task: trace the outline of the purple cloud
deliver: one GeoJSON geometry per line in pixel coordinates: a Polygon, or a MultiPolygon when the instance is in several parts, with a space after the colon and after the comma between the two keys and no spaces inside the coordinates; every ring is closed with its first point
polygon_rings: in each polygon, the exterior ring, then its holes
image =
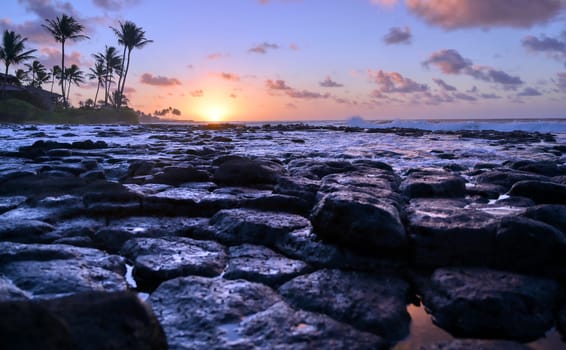
{"type": "Polygon", "coordinates": [[[139,4],[142,0],[93,0],[93,3],[97,6],[105,10],[110,11],[119,11],[125,8],[130,8],[131,6],[139,4]]]}
{"type": "Polygon", "coordinates": [[[276,44],[265,42],[261,44],[251,48],[247,51],[249,52],[261,54],[265,54],[270,50],[274,50],[279,48],[280,47],[276,44]]]}
{"type": "Polygon", "coordinates": [[[442,90],[447,91],[456,91],[457,89],[455,87],[448,84],[441,79],[433,79],[434,82],[442,88],[442,90]]]}
{"type": "Polygon", "coordinates": [[[285,81],[283,80],[266,80],[265,83],[266,87],[270,90],[289,90],[292,89],[288,86],[287,86],[285,81]]]}
{"type": "Polygon", "coordinates": [[[385,43],[389,45],[394,44],[410,44],[411,42],[412,36],[410,28],[407,26],[403,27],[405,28],[397,27],[390,28],[389,33],[385,35],[383,39],[385,43]]]}
{"type": "Polygon", "coordinates": [[[400,73],[396,72],[385,72],[381,70],[377,71],[368,70],[369,78],[380,87],[379,91],[383,93],[408,93],[423,92],[428,90],[430,88],[425,84],[420,84],[408,78],[403,77],[400,73]]]}
{"type": "Polygon", "coordinates": [[[517,96],[522,97],[528,97],[541,96],[542,94],[541,92],[534,88],[530,87],[526,87],[524,90],[517,94],[517,96]]]}
{"type": "Polygon", "coordinates": [[[329,76],[327,76],[324,81],[323,81],[318,84],[322,87],[333,88],[339,87],[343,87],[345,85],[336,82],[332,80],[329,76]]]}
{"type": "Polygon", "coordinates": [[[292,89],[285,91],[287,95],[293,98],[300,99],[325,99],[330,97],[330,94],[326,93],[327,94],[323,94],[306,90],[300,90],[302,91],[292,89]]]}
{"type": "Polygon", "coordinates": [[[236,74],[232,73],[223,72],[219,74],[222,79],[233,81],[240,81],[240,76],[236,74]]]}
{"type": "Polygon", "coordinates": [[[515,0],[511,1],[493,0],[406,0],[406,5],[410,12],[424,19],[427,23],[447,29],[454,29],[470,27],[480,27],[484,28],[508,26],[513,27],[530,27],[536,24],[544,23],[556,16],[565,8],[565,3],[561,0],[515,0]]]}
{"type": "Polygon", "coordinates": [[[557,73],[557,77],[556,84],[560,92],[566,92],[566,72],[560,72],[562,73],[557,73]]]}
{"type": "Polygon", "coordinates": [[[152,74],[148,73],[144,73],[141,77],[140,82],[144,84],[155,86],[170,86],[181,85],[181,83],[178,79],[161,76],[153,76],[152,74]]]}
{"type": "Polygon", "coordinates": [[[444,74],[465,74],[479,80],[502,84],[509,88],[523,84],[523,82],[519,77],[513,76],[501,70],[499,70],[486,66],[474,66],[472,61],[463,57],[460,53],[452,49],[446,49],[432,53],[428,60],[424,61],[423,63],[426,67],[433,65],[439,68],[444,74]]]}
{"type": "Polygon", "coordinates": [[[199,89],[198,90],[194,90],[190,92],[190,95],[193,97],[202,97],[204,94],[203,90],[199,89]]]}
{"type": "Polygon", "coordinates": [[[546,53],[550,57],[557,60],[561,61],[565,61],[566,66],[566,31],[563,31],[561,37],[553,38],[542,36],[539,38],[533,36],[529,36],[525,37],[522,41],[522,45],[528,50],[534,52],[539,52],[546,53]]]}

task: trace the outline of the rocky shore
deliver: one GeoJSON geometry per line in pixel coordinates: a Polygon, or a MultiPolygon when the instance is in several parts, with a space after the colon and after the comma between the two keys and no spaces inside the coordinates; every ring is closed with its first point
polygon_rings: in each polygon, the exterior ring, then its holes
{"type": "Polygon", "coordinates": [[[454,339],[416,344],[423,349],[529,349],[529,344],[555,329],[566,335],[566,145],[553,134],[485,131],[433,132],[414,129],[370,129],[297,125],[250,126],[232,125],[62,126],[2,126],[0,134],[0,310],[0,338],[5,349],[101,349],[389,349],[412,337],[408,304],[423,305],[436,325],[450,333],[454,339]]]}

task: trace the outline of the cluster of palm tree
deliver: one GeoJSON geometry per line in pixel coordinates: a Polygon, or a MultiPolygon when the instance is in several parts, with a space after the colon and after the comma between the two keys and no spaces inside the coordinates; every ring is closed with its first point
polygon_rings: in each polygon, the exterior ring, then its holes
{"type": "MultiPolygon", "coordinates": [[[[144,30],[131,21],[119,22],[119,28],[111,27],[123,49],[121,56],[119,50],[112,46],[106,46],[104,51],[93,55],[95,59],[94,67],[90,68],[86,77],[97,81],[97,88],[94,103],[95,108],[100,88],[104,88],[104,98],[102,102],[105,106],[112,105],[118,109],[127,104],[127,99],[124,94],[127,76],[131,60],[131,54],[134,48],[140,49],[153,41],[146,38],[144,30]],[[113,91],[112,87],[113,84],[117,85],[113,91]]],[[[65,66],[65,45],[69,40],[74,41],[90,38],[83,34],[84,26],[71,16],[65,14],[54,19],[46,19],[46,24],[42,25],[61,46],[61,65],[52,67],[49,71],[37,60],[25,65],[27,70],[20,69],[16,71],[16,77],[23,81],[28,81],[30,86],[39,87],[51,79],[51,93],[56,79],[61,87],[61,94],[64,106],[67,106],[72,84],[79,86],[85,81],[85,74],[77,65],[65,66]]],[[[0,46],[0,59],[5,65],[5,74],[7,78],[10,65],[18,65],[35,57],[31,54],[37,50],[25,50],[25,43],[27,39],[12,31],[5,30],[3,37],[2,46],[0,46]]]]}

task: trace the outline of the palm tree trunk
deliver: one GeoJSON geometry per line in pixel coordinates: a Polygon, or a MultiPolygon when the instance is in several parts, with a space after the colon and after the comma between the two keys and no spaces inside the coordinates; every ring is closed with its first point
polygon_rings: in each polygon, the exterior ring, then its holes
{"type": "Polygon", "coordinates": [[[131,50],[128,50],[127,62],[125,71],[123,73],[123,77],[122,84],[121,88],[119,87],[118,109],[120,109],[122,100],[122,96],[123,96],[126,79],[129,68],[130,62],[131,50]]]}
{"type": "Polygon", "coordinates": [[[70,94],[71,82],[72,84],[71,79],[70,77],[69,80],[67,88],[67,101],[68,101],[70,94]]]}
{"type": "MultiPolygon", "coordinates": [[[[117,87],[118,91],[121,91],[121,86],[123,83],[123,77],[125,80],[124,73],[124,67],[126,56],[126,45],[124,45],[123,55],[122,57],[121,66],[119,74],[119,78],[117,87]]],[[[118,107],[119,109],[119,106],[118,107]]]]}
{"type": "Polygon", "coordinates": [[[6,88],[8,79],[8,75],[9,63],[6,63],[5,74],[4,78],[2,82],[2,97],[5,97],[6,92],[6,88]]]}
{"type": "Polygon", "coordinates": [[[94,104],[93,108],[96,109],[97,99],[97,98],[99,91],[100,86],[100,82],[98,82],[97,87],[96,93],[95,95],[94,104]]]}
{"type": "Polygon", "coordinates": [[[67,102],[65,94],[65,81],[64,77],[65,71],[65,40],[62,40],[62,49],[61,68],[61,81],[60,79],[61,85],[61,89],[63,97],[63,102],[64,108],[66,108],[67,102]]]}

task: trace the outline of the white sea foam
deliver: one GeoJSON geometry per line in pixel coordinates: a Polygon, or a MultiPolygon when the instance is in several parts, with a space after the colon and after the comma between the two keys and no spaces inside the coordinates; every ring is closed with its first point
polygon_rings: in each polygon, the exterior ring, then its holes
{"type": "Polygon", "coordinates": [[[366,120],[358,116],[354,116],[349,119],[346,124],[351,127],[374,128],[411,128],[435,131],[475,130],[517,131],[562,133],[566,133],[566,119],[553,119],[505,120],[498,119],[494,120],[406,120],[374,121],[366,120]]]}

